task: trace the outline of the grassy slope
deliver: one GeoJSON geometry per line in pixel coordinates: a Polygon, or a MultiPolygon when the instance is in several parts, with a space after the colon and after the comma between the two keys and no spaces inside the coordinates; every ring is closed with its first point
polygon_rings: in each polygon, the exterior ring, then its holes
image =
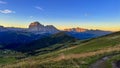
{"type": "Polygon", "coordinates": [[[115,53],[118,53],[120,50],[120,32],[116,32],[118,33],[113,33],[113,34],[98,38],[91,40],[87,41],[89,42],[82,43],[78,41],[78,45],[74,47],[68,48],[61,50],[57,51],[42,55],[38,56],[35,57],[35,56],[30,57],[23,60],[21,60],[17,62],[14,64],[11,63],[10,65],[5,65],[5,68],[10,68],[8,67],[15,68],[13,67],[28,68],[38,68],[40,67],[47,68],[45,67],[49,68],[47,67],[54,68],[63,66],[61,67],[66,68],[66,67],[71,68],[77,68],[81,67],[82,68],[86,68],[92,63],[104,56],[107,55],[115,53]]]}
{"type": "Polygon", "coordinates": [[[13,62],[21,58],[25,57],[25,55],[19,52],[14,51],[10,50],[6,50],[8,49],[4,50],[0,50],[0,64],[4,64],[13,62]]]}

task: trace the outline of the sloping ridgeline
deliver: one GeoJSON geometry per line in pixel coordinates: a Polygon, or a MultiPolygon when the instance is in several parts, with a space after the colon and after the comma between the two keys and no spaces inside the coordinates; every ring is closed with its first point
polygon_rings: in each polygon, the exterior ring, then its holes
{"type": "Polygon", "coordinates": [[[61,33],[57,33],[47,37],[40,39],[34,41],[28,44],[24,45],[23,45],[17,49],[20,51],[25,52],[33,52],[33,51],[41,49],[41,48],[50,47],[54,46],[54,49],[58,49],[64,46],[66,46],[61,44],[67,43],[71,43],[76,41],[79,40],[75,38],[70,36],[67,34],[65,33],[67,32],[59,32],[61,33]],[[57,46],[57,44],[58,44],[58,45],[57,46]],[[59,44],[60,44],[60,45],[59,46],[59,44]]]}

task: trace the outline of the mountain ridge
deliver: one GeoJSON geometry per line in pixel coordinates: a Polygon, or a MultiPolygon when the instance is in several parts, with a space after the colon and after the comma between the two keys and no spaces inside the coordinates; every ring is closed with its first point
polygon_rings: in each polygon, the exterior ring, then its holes
{"type": "Polygon", "coordinates": [[[22,52],[26,51],[30,52],[28,51],[33,51],[39,49],[51,46],[52,45],[65,43],[78,41],[76,40],[79,40],[75,38],[71,36],[70,36],[65,32],[61,32],[54,34],[50,36],[36,40],[27,44],[20,47],[17,49],[20,49],[20,51],[24,51],[22,52]],[[28,47],[30,48],[25,48],[28,47]]]}

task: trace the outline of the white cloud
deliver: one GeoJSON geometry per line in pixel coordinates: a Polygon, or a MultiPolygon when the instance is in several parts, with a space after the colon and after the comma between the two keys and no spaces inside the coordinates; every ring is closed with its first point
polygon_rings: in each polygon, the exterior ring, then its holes
{"type": "Polygon", "coordinates": [[[43,11],[44,9],[39,6],[34,7],[39,10],[43,11]]]}
{"type": "Polygon", "coordinates": [[[0,10],[0,13],[7,14],[14,13],[16,12],[8,9],[4,9],[6,10],[0,10]]]}
{"type": "Polygon", "coordinates": [[[8,3],[0,0],[0,4],[6,4],[8,3]]]}

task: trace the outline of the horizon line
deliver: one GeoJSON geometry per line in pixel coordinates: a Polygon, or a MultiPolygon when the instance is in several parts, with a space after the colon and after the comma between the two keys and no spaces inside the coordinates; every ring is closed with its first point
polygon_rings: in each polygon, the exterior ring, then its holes
{"type": "MultiPolygon", "coordinates": [[[[62,29],[57,27],[53,25],[53,26],[59,30],[62,30],[74,28],[79,28],[91,30],[99,30],[106,31],[110,31],[115,32],[120,31],[120,30],[109,30],[96,28],[90,28],[78,27],[79,26],[73,27],[67,27],[62,29]]],[[[20,28],[23,29],[21,28],[25,29],[29,28],[29,26],[27,27],[13,26],[9,26],[1,25],[0,26],[2,26],[6,28],[20,28]]],[[[45,26],[47,26],[46,24],[45,26]]]]}

